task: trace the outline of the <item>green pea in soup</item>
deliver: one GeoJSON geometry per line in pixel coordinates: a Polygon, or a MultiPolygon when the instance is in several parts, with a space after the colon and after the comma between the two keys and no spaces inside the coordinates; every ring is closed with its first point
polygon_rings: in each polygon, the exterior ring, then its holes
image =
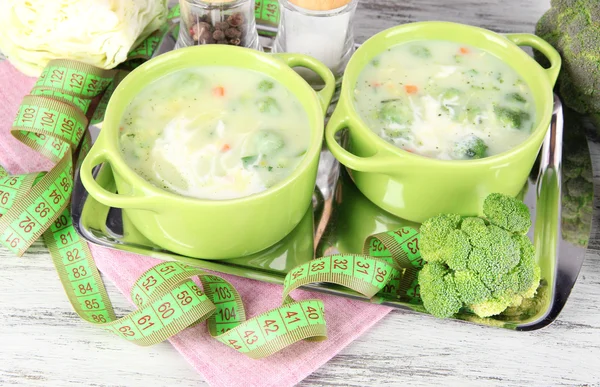
{"type": "Polygon", "coordinates": [[[360,75],[354,92],[355,108],[369,127],[382,138],[400,148],[423,156],[445,160],[477,159],[502,153],[522,143],[532,132],[535,122],[535,108],[531,91],[522,78],[508,65],[493,55],[476,48],[448,41],[416,41],[395,46],[373,59],[360,75]]]}
{"type": "Polygon", "coordinates": [[[126,109],[120,129],[120,147],[126,163],[144,179],[156,186],[177,194],[196,198],[219,200],[238,198],[261,192],[289,176],[303,159],[309,145],[309,125],[308,116],[295,96],[272,78],[255,71],[231,67],[200,67],[177,71],[161,78],[144,88],[126,109]]]}

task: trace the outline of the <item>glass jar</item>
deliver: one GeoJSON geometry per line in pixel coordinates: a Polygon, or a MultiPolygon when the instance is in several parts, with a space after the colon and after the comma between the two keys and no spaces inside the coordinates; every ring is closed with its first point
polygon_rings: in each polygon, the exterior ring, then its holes
{"type": "Polygon", "coordinates": [[[340,78],[354,50],[353,20],[358,0],[351,0],[341,7],[329,10],[312,10],[298,6],[287,0],[279,0],[280,6],[280,20],[278,32],[273,45],[273,52],[293,52],[309,55],[319,60],[329,67],[336,77],[340,78]]]}
{"type": "Polygon", "coordinates": [[[179,35],[175,49],[194,45],[211,44],[223,44],[246,47],[254,49],[261,50],[259,43],[254,14],[254,0],[179,0],[181,14],[179,35]]]}

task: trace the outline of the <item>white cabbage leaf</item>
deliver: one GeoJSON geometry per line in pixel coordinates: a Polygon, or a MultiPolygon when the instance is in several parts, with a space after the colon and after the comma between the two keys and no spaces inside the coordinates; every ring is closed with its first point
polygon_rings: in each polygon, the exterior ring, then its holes
{"type": "Polygon", "coordinates": [[[0,50],[17,69],[30,76],[38,76],[49,61],[58,58],[76,60],[107,69],[113,68],[126,60],[128,52],[166,21],[167,7],[167,0],[0,0],[0,50]]]}

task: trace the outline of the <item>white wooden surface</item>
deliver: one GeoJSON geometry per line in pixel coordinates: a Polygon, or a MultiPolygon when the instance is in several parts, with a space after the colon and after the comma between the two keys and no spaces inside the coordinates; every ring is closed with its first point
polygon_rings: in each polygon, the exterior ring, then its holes
{"type": "MultiPolygon", "coordinates": [[[[600,236],[595,227],[589,251],[578,281],[560,319],[548,328],[530,333],[514,332],[431,318],[399,311],[393,313],[301,384],[307,386],[459,385],[464,386],[591,386],[600,384],[600,236]]],[[[25,257],[19,260],[0,247],[0,385],[37,386],[200,386],[207,385],[168,343],[147,348],[137,347],[84,323],[73,313],[60,285],[46,249],[38,242],[25,257]]],[[[360,41],[380,30],[405,21],[441,19],[470,23],[503,32],[532,31],[534,23],[549,5],[547,0],[404,0],[363,0],[359,8],[356,37],[360,41]]],[[[123,297],[113,296],[118,314],[131,310],[123,297]]],[[[595,170],[600,172],[600,145],[591,143],[595,170]]],[[[108,291],[115,296],[119,292],[108,282],[108,291]]],[[[595,184],[600,188],[600,175],[595,173],[595,184]]],[[[595,218],[596,224],[600,220],[598,211],[595,218]]]]}

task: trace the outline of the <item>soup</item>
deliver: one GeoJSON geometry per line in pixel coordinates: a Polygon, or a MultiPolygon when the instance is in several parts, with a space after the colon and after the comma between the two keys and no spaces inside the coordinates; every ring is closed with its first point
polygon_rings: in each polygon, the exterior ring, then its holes
{"type": "Polygon", "coordinates": [[[522,78],[508,65],[493,55],[473,47],[447,41],[416,41],[395,46],[374,58],[360,75],[354,91],[355,108],[369,127],[383,139],[404,150],[428,157],[446,160],[476,159],[502,153],[523,142],[532,132],[535,122],[535,108],[531,91],[522,78]]]}
{"type": "Polygon", "coordinates": [[[268,76],[251,70],[231,67],[197,67],[178,71],[165,76],[145,87],[127,107],[120,128],[120,148],[126,163],[142,177],[156,186],[177,194],[196,198],[218,200],[238,198],[261,192],[288,177],[302,160],[309,145],[309,124],[308,117],[301,104],[291,92],[268,76]]]}

